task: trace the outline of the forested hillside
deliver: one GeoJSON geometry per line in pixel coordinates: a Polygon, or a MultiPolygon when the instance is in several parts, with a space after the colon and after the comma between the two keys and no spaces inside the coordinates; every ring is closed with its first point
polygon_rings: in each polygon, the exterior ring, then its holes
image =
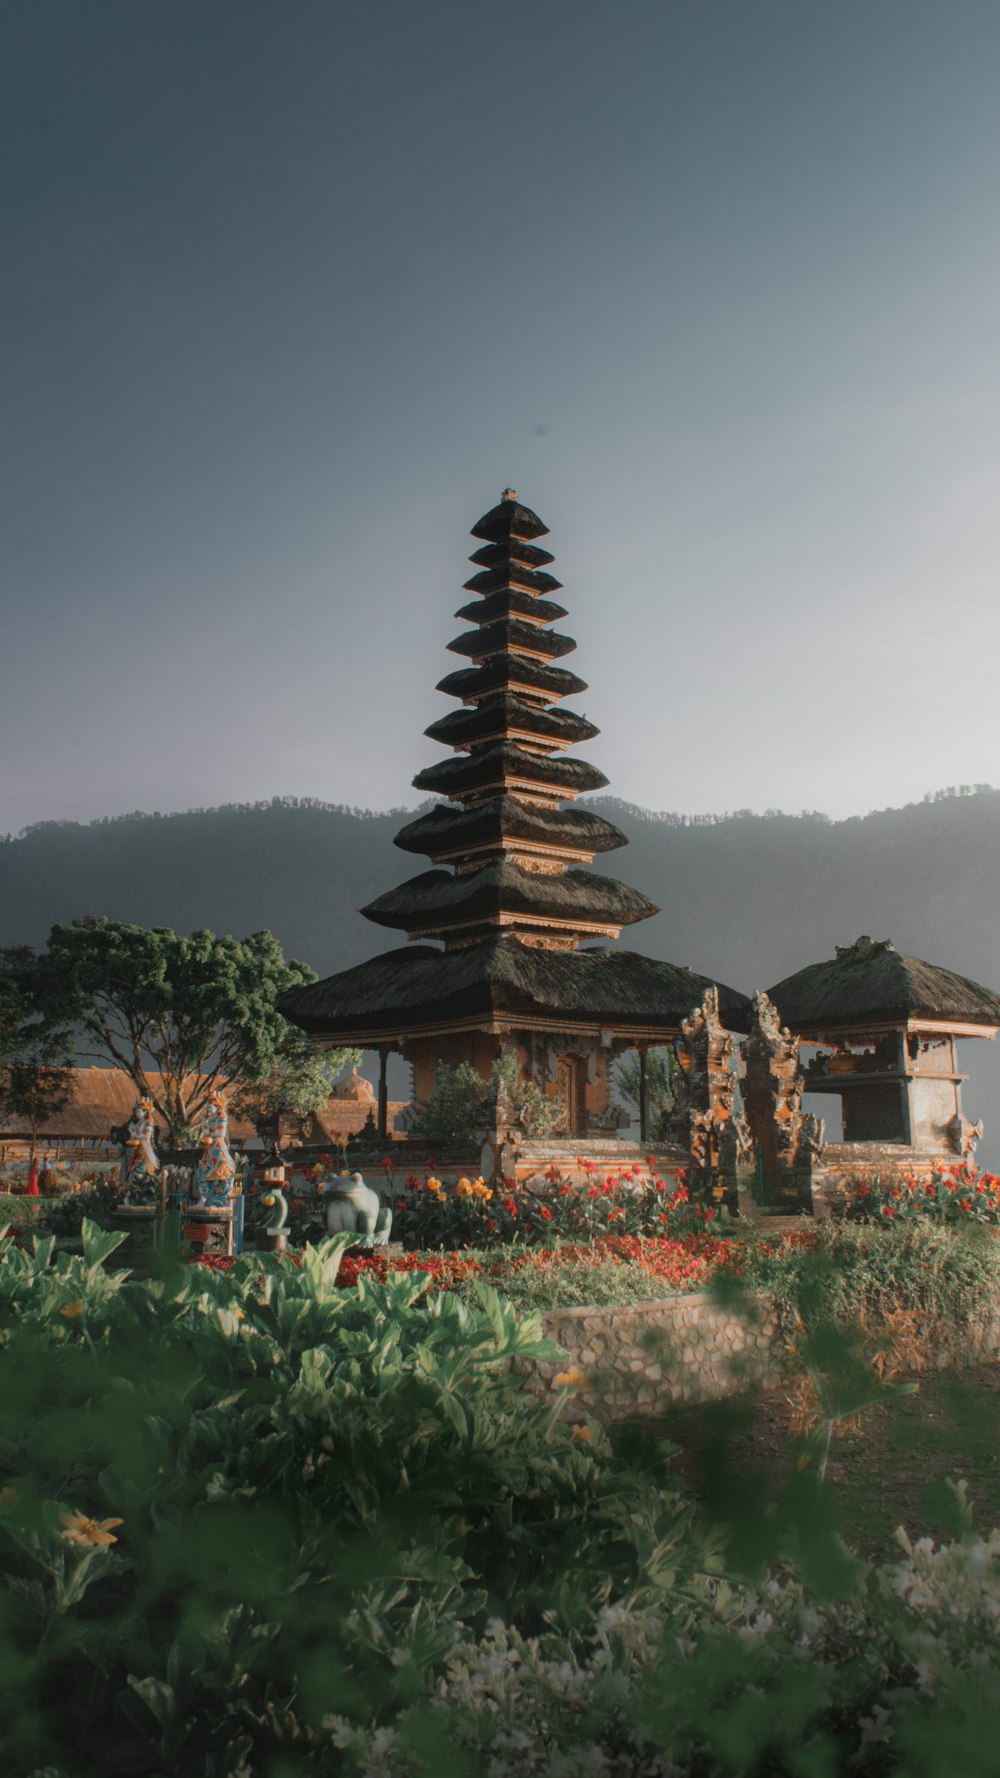
{"type": "MultiPolygon", "coordinates": [[[[612,798],[591,799],[629,835],[629,848],[600,861],[600,869],[622,877],[660,903],[661,913],[629,933],[630,948],[694,967],[746,991],[769,984],[863,932],[892,939],[897,948],[1000,987],[1000,791],[978,790],[835,822],[818,815],[746,814],[690,820],[635,811],[612,798]]],[[[185,931],[203,927],[240,936],[267,926],[289,953],[327,974],[404,941],[360,918],[358,906],[421,869],[421,862],[392,846],[403,812],[378,814],[286,799],[267,805],[218,808],[160,817],[139,814],[90,824],[46,823],[0,845],[0,943],[43,943],[51,923],[89,913],[185,931]]],[[[994,1046],[969,1043],[963,1049],[973,1077],[966,1095],[971,1116],[992,1112],[992,1147],[1000,1148],[1000,1055],[994,1046]]]]}

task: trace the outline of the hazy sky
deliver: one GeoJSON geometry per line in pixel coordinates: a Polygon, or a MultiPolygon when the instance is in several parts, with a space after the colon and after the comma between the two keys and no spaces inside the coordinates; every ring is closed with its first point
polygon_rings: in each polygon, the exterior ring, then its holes
{"type": "Polygon", "coordinates": [[[997,677],[1000,654],[1000,6],[990,0],[128,0],[6,0],[0,21],[2,637],[0,826],[295,794],[378,807],[418,801],[409,778],[440,755],[421,730],[448,707],[433,685],[449,669],[472,524],[510,482],[547,522],[588,692],[575,702],[604,732],[586,751],[621,797],[656,809],[822,808],[836,815],[907,801],[943,784],[1000,780],[997,677]]]}

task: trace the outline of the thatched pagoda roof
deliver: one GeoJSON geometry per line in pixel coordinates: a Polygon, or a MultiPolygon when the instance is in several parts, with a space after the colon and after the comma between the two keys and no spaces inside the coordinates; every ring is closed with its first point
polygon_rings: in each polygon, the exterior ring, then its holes
{"type": "Polygon", "coordinates": [[[539,598],[514,586],[492,593],[480,600],[463,606],[455,613],[456,617],[481,626],[512,617],[526,618],[536,624],[549,624],[567,616],[567,609],[550,600],[539,598]]]}
{"type": "Polygon", "coordinates": [[[548,528],[534,512],[517,501],[515,490],[506,490],[500,503],[483,516],[472,529],[472,535],[487,542],[499,542],[511,539],[533,539],[548,534],[548,528]]]}
{"type": "Polygon", "coordinates": [[[505,839],[596,854],[616,849],[628,843],[621,831],[603,817],[587,809],[572,808],[548,810],[524,803],[512,796],[502,796],[467,811],[444,803],[436,806],[402,828],[395,838],[395,844],[404,850],[437,858],[469,850],[478,850],[505,839]]]}
{"type": "Polygon", "coordinates": [[[474,924],[508,913],[521,913],[554,921],[618,927],[649,917],[660,910],[649,899],[622,882],[582,869],[571,869],[558,876],[526,871],[512,859],[502,859],[469,874],[456,875],[444,870],[429,870],[376,899],[361,910],[365,917],[383,925],[417,932],[451,923],[474,924]]]}
{"type": "Polygon", "coordinates": [[[562,757],[546,758],[527,752],[509,741],[496,745],[485,746],[470,754],[462,754],[441,761],[419,772],[412,780],[413,787],[461,798],[495,784],[498,788],[514,780],[551,789],[568,797],[604,787],[609,781],[599,770],[583,761],[562,757]]]}
{"type": "Polygon", "coordinates": [[[512,617],[499,620],[465,632],[447,644],[450,652],[480,660],[501,652],[523,650],[546,659],[558,658],[575,650],[576,641],[567,635],[512,617]]]}
{"type": "MultiPolygon", "coordinates": [[[[343,1042],[393,1041],[449,1022],[487,1026],[498,1021],[564,1029],[617,1028],[646,1035],[653,1041],[668,1037],[703,999],[711,980],[690,970],[626,951],[598,948],[575,951],[551,951],[526,945],[514,936],[503,936],[447,953],[421,943],[395,949],[320,982],[289,992],[279,1003],[285,1016],[311,1034],[343,1042]]],[[[744,1023],[749,1009],[747,997],[718,983],[722,1022],[744,1023]]]]}
{"type": "Polygon", "coordinates": [[[452,672],[438,682],[436,689],[467,702],[473,702],[482,697],[515,685],[531,688],[541,698],[557,700],[587,691],[587,683],[569,670],[515,656],[496,655],[489,659],[484,665],[452,672]]]}
{"type": "Polygon", "coordinates": [[[424,732],[429,738],[457,747],[500,737],[511,730],[524,731],[553,746],[567,745],[593,738],[600,732],[596,726],[574,712],[555,708],[544,711],[510,693],[482,701],[478,706],[458,708],[427,727],[424,732]]]}
{"type": "Polygon", "coordinates": [[[507,564],[480,571],[464,583],[465,590],[485,595],[508,589],[513,585],[539,595],[545,595],[560,590],[563,584],[549,573],[536,571],[522,566],[513,559],[507,564]]]}
{"type": "Polygon", "coordinates": [[[552,563],[555,557],[543,548],[520,539],[511,538],[485,545],[474,552],[469,558],[472,563],[485,568],[503,568],[512,562],[522,564],[532,569],[540,569],[552,563]]]}
{"type": "Polygon", "coordinates": [[[870,1024],[904,1024],[910,1019],[995,1027],[1000,1026],[1000,995],[950,971],[898,953],[889,940],[875,941],[864,935],[847,947],[837,947],[835,958],[805,967],[767,990],[784,1025],[797,1032],[860,1028],[870,1024]]]}

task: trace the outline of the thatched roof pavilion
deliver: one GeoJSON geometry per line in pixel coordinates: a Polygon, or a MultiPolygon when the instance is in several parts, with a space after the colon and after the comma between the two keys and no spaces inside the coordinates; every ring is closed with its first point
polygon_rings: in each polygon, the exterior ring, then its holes
{"type": "Polygon", "coordinates": [[[837,947],[834,958],[806,966],[767,991],[784,1027],[819,1050],[806,1069],[806,1090],[840,1096],[845,1142],[901,1144],[925,1154],[958,1157],[971,1155],[981,1129],[963,1118],[960,1088],[965,1076],[957,1071],[956,1040],[969,1037],[994,1038],[1000,1028],[1000,995],[952,971],[897,952],[890,941],[861,936],[851,946],[837,947]]]}

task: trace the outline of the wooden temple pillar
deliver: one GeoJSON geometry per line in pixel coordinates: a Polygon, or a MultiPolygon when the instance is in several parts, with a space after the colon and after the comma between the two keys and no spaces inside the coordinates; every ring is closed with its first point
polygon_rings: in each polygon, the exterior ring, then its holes
{"type": "Polygon", "coordinates": [[[390,1045],[383,1043],[378,1046],[379,1064],[379,1072],[377,1106],[377,1136],[380,1143],[385,1143],[388,1138],[388,1109],[387,1064],[390,1045]]]}
{"type": "Polygon", "coordinates": [[[648,1079],[647,1052],[648,1046],[644,1043],[640,1043],[638,1047],[639,1071],[639,1108],[640,1144],[645,1147],[649,1142],[648,1119],[648,1079]]]}

